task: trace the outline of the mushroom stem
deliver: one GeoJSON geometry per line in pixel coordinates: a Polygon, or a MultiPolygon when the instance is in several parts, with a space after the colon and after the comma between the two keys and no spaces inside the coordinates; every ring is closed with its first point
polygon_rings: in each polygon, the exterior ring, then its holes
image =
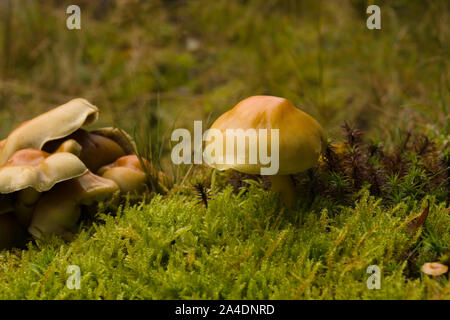
{"type": "Polygon", "coordinates": [[[296,199],[295,186],[290,176],[291,175],[271,175],[269,177],[273,190],[280,193],[280,197],[282,202],[287,208],[292,209],[295,203],[296,199]]]}
{"type": "Polygon", "coordinates": [[[35,238],[42,238],[43,234],[48,233],[55,233],[61,235],[64,239],[69,240],[73,237],[71,231],[80,218],[82,205],[88,206],[112,196],[119,188],[115,182],[96,175],[89,171],[80,177],[60,183],[50,191],[41,197],[35,208],[31,222],[28,230],[35,238]]]}

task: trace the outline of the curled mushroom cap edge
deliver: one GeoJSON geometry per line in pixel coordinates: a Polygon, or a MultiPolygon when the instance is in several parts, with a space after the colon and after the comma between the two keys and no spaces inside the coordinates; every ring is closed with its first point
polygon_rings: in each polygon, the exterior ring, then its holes
{"type": "Polygon", "coordinates": [[[23,123],[10,134],[5,140],[0,143],[0,165],[2,165],[17,151],[22,149],[31,148],[41,150],[45,143],[49,141],[64,138],[83,126],[96,122],[98,118],[98,108],[90,103],[86,100],[81,98],[77,98],[23,123]]]}

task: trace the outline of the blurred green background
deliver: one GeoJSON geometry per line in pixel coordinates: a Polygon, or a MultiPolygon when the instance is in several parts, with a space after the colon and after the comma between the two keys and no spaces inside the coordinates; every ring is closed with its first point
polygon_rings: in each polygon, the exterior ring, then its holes
{"type": "Polygon", "coordinates": [[[108,125],[111,120],[131,132],[137,129],[153,136],[163,137],[173,126],[191,128],[194,120],[213,120],[247,96],[262,94],[283,96],[319,120],[333,140],[339,136],[341,123],[347,121],[363,129],[368,137],[388,143],[402,130],[424,130],[447,136],[449,131],[449,76],[450,2],[446,0],[425,1],[421,0],[373,1],[341,0],[201,0],[197,1],[165,0],[140,1],[136,0],[80,0],[74,1],[0,0],[0,138],[6,137],[9,131],[25,120],[76,97],[84,97],[99,107],[107,117],[102,118],[102,124],[108,125]],[[81,30],[67,30],[66,25],[66,7],[75,3],[81,7],[81,30]],[[374,3],[381,7],[381,30],[369,30],[366,26],[366,7],[374,3]]]}

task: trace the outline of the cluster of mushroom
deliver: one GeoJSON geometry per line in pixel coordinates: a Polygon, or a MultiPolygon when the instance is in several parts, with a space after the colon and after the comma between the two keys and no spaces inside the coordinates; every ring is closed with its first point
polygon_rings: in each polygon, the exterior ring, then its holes
{"type": "Polygon", "coordinates": [[[132,139],[121,130],[114,128],[104,128],[93,131],[85,131],[82,127],[92,124],[98,119],[99,109],[84,99],[75,99],[22,124],[4,140],[0,141],[0,249],[23,245],[28,237],[28,232],[37,239],[48,233],[58,234],[66,239],[71,238],[71,231],[80,218],[82,206],[88,206],[109,198],[117,192],[141,191],[145,186],[147,178],[141,164],[149,166],[147,161],[138,159],[132,139]]]}

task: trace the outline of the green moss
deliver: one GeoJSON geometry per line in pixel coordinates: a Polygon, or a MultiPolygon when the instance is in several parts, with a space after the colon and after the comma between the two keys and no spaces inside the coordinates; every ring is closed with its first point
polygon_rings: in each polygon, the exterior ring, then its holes
{"type": "Polygon", "coordinates": [[[438,259],[441,254],[449,250],[450,236],[450,220],[446,203],[437,203],[431,198],[430,214],[425,225],[413,234],[407,233],[407,224],[425,208],[426,201],[385,208],[375,199],[363,193],[352,207],[338,207],[336,216],[330,217],[326,209],[320,211],[319,206],[311,211],[287,214],[279,211],[275,194],[251,186],[248,193],[236,197],[229,188],[214,196],[207,209],[192,198],[181,195],[172,195],[165,199],[157,195],[149,203],[121,208],[116,215],[102,215],[99,222],[81,230],[74,242],[64,243],[56,238],[30,243],[28,250],[0,252],[0,298],[13,299],[244,299],[417,299],[450,298],[448,276],[432,279],[420,273],[421,263],[438,259]],[[82,271],[81,290],[69,290],[66,286],[66,270],[69,265],[78,265],[82,271]],[[382,268],[381,290],[369,290],[366,285],[368,266],[375,264],[382,268]],[[416,253],[415,262],[408,260],[408,255],[413,249],[416,253]],[[409,268],[416,268],[412,274],[409,268]]]}

